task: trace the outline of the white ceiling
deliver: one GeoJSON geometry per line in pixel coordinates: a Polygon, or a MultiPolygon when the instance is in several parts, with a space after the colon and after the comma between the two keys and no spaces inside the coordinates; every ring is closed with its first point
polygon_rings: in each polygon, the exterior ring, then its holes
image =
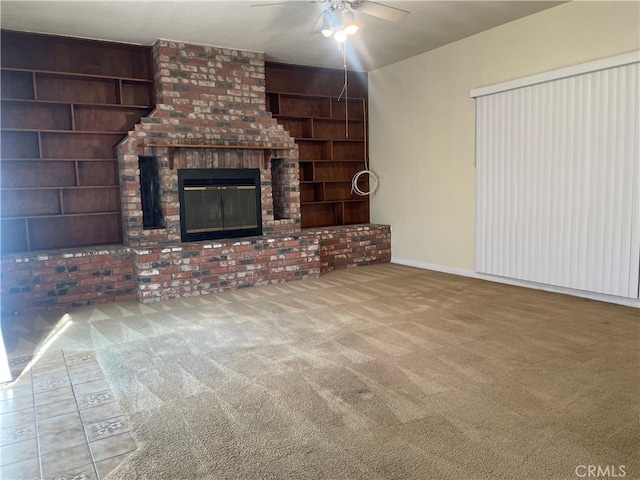
{"type": "MultiPolygon", "coordinates": [[[[327,4],[305,1],[288,1],[282,5],[251,7],[264,0],[239,1],[145,0],[113,1],[4,1],[0,3],[2,29],[67,35],[131,43],[150,45],[158,38],[264,52],[267,60],[298,64],[332,67],[342,67],[342,58],[334,40],[308,33],[327,4]]],[[[355,17],[362,28],[349,42],[349,68],[369,71],[416,55],[494,27],[563,3],[555,1],[408,1],[379,0],[378,1],[412,12],[397,24],[358,12],[355,17]]]]}

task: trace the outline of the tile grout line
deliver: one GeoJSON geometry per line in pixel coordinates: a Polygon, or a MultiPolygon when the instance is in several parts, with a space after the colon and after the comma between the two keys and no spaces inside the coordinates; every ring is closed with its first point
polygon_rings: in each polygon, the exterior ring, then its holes
{"type": "MultiPolygon", "coordinates": [[[[68,376],[77,410],[80,421],[82,428],[84,437],[86,441],[86,445],[89,451],[93,469],[97,479],[100,480],[100,477],[98,473],[96,464],[90,444],[89,440],[82,415],[80,412],[80,408],[72,379],[66,357],[65,352],[61,350],[63,357],[65,367],[68,376]]],[[[97,363],[97,357],[96,360],[97,363]]]]}
{"type": "MultiPolygon", "coordinates": [[[[36,405],[36,399],[35,397],[36,393],[33,375],[33,369],[30,369],[29,374],[30,379],[31,383],[33,404],[34,416],[34,423],[37,453],[38,457],[39,478],[42,479],[44,476],[42,466],[40,441],[40,437],[38,421],[38,411],[36,405]]],[[[30,358],[33,359],[33,356],[30,358]]]]}

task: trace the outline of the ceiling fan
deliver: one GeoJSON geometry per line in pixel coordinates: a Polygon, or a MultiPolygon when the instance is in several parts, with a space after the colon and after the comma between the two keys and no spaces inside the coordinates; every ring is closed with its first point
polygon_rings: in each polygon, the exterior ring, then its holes
{"type": "MultiPolygon", "coordinates": [[[[344,42],[349,36],[355,34],[358,30],[359,26],[355,20],[355,12],[362,13],[393,22],[399,21],[406,16],[409,12],[405,10],[369,0],[310,0],[310,3],[326,4],[326,7],[316,21],[309,34],[321,33],[326,37],[332,37],[340,43],[344,42]]],[[[263,3],[252,5],[252,7],[257,7],[279,5],[290,3],[291,2],[278,2],[274,3],[263,3]]]]}

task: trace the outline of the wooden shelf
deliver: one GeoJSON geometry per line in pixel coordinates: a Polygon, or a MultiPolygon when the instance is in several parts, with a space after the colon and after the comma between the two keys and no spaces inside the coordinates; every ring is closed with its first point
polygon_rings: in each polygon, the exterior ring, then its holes
{"type": "Polygon", "coordinates": [[[254,146],[250,145],[238,145],[216,144],[147,144],[144,146],[160,148],[169,148],[173,149],[177,148],[198,149],[233,149],[256,150],[290,150],[289,147],[254,146]]]}
{"type": "Polygon", "coordinates": [[[337,162],[358,163],[364,163],[364,159],[302,159],[298,161],[300,162],[298,163],[333,163],[337,162]]]}
{"type": "Polygon", "coordinates": [[[342,184],[343,183],[347,183],[351,186],[351,180],[330,180],[318,181],[313,180],[309,181],[300,181],[301,184],[327,184],[338,183],[342,184]]]}
{"type": "Polygon", "coordinates": [[[268,146],[246,145],[208,144],[145,144],[146,147],[159,148],[166,148],[170,150],[169,161],[169,168],[174,170],[174,155],[172,150],[179,149],[195,149],[238,150],[259,150],[264,152],[264,161],[263,168],[265,168],[271,156],[273,151],[286,151],[292,149],[288,147],[274,147],[268,146]]]}
{"type": "Polygon", "coordinates": [[[2,162],[112,162],[117,163],[119,159],[113,158],[2,158],[2,162]]]}
{"type": "Polygon", "coordinates": [[[41,105],[53,104],[51,105],[68,105],[82,107],[92,107],[120,109],[145,110],[151,110],[153,107],[149,105],[132,105],[112,103],[101,103],[79,102],[75,102],[71,103],[62,101],[48,100],[22,99],[18,98],[0,98],[0,102],[5,102],[41,105]]]}
{"type": "Polygon", "coordinates": [[[341,203],[360,202],[367,202],[366,198],[363,197],[362,199],[351,199],[333,200],[311,201],[305,202],[301,202],[301,205],[306,205],[329,204],[337,204],[341,203]]]}
{"type": "Polygon", "coordinates": [[[4,72],[18,72],[34,74],[38,74],[53,75],[62,77],[73,78],[105,79],[114,80],[119,80],[136,83],[153,85],[153,80],[149,79],[125,77],[119,76],[95,74],[90,74],[73,72],[69,72],[50,70],[30,69],[10,67],[2,66],[0,70],[4,72]]]}
{"type": "Polygon", "coordinates": [[[40,129],[32,128],[34,129],[26,128],[6,128],[2,127],[4,128],[0,128],[0,132],[9,132],[13,131],[18,132],[29,132],[44,133],[67,134],[76,134],[99,135],[126,135],[128,132],[128,130],[120,131],[104,131],[95,130],[97,131],[83,130],[61,129],[40,129]]]}
{"type": "Polygon", "coordinates": [[[60,186],[38,187],[0,187],[0,191],[13,191],[36,190],[71,190],[94,189],[120,189],[119,185],[107,185],[87,186],[60,186]]]}
{"type": "MultiPolygon", "coordinates": [[[[340,122],[344,123],[346,119],[342,118],[316,116],[314,117],[310,116],[296,115],[288,115],[272,114],[272,117],[276,119],[280,119],[284,120],[288,119],[297,120],[315,120],[333,122],[340,122]]],[[[364,122],[364,118],[348,118],[348,123],[359,123],[364,122]]]]}
{"type": "Polygon", "coordinates": [[[295,138],[296,142],[300,141],[305,142],[320,142],[318,143],[327,142],[360,142],[364,143],[364,139],[358,138],[328,138],[306,137],[295,138]]]}
{"type": "Polygon", "coordinates": [[[18,216],[3,216],[3,219],[10,220],[21,220],[38,219],[42,219],[70,217],[91,217],[95,216],[118,215],[122,214],[120,210],[115,210],[113,211],[96,212],[76,213],[59,214],[45,215],[40,215],[18,216]]]}
{"type": "Polygon", "coordinates": [[[154,99],[150,48],[111,44],[59,37],[2,31],[3,60],[0,99],[1,109],[2,173],[0,186],[2,215],[1,222],[3,252],[13,252],[122,242],[121,205],[118,164],[115,155],[115,147],[143,116],[154,108],[154,99]],[[98,59],[94,62],[86,62],[87,58],[98,59]]]}
{"type": "MultiPolygon", "coordinates": [[[[336,96],[324,94],[306,93],[298,93],[286,91],[279,91],[269,90],[265,93],[270,94],[277,95],[295,98],[297,97],[301,98],[316,99],[318,98],[332,100],[337,100],[336,96]]],[[[350,97],[345,101],[354,102],[362,102],[361,97],[350,97]]],[[[340,101],[344,102],[346,99],[341,99],[340,101]]]]}
{"type": "Polygon", "coordinates": [[[266,63],[265,73],[267,106],[272,115],[295,140],[298,147],[300,172],[301,226],[305,228],[364,223],[369,222],[369,197],[360,197],[351,192],[351,182],[354,175],[365,168],[366,136],[366,120],[362,97],[367,99],[366,74],[359,74],[359,81],[353,98],[339,100],[326,92],[331,91],[340,92],[344,78],[344,71],[266,63]]]}

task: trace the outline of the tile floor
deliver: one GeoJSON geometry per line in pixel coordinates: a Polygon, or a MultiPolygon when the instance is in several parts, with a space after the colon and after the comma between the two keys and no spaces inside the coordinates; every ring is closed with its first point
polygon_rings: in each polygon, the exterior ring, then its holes
{"type": "Polygon", "coordinates": [[[0,478],[7,480],[29,479],[84,480],[99,480],[108,474],[136,448],[135,442],[93,352],[70,352],[57,351],[46,353],[38,357],[19,357],[9,360],[14,382],[5,384],[0,389],[0,478]]]}

